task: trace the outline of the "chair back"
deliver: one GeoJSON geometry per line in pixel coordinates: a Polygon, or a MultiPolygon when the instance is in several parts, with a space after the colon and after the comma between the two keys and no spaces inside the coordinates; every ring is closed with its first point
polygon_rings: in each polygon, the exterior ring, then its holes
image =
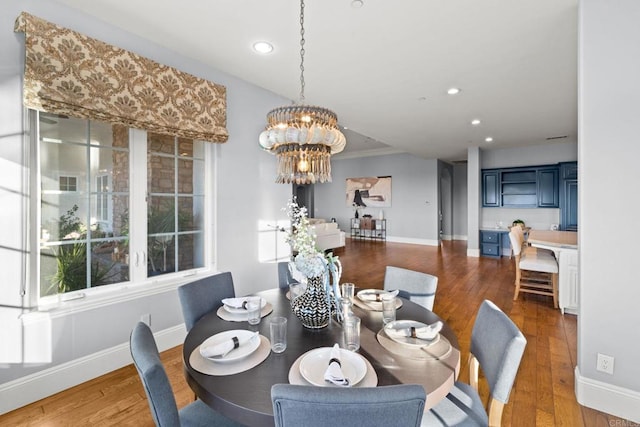
{"type": "Polygon", "coordinates": [[[282,262],[278,262],[278,268],[279,288],[288,288],[289,284],[295,281],[293,278],[289,269],[289,261],[284,261],[282,262]]]}
{"type": "Polygon", "coordinates": [[[384,286],[384,290],[399,290],[399,296],[406,298],[430,310],[434,309],[433,308],[438,281],[438,277],[429,274],[406,269],[392,266],[387,266],[385,271],[384,286]]]}
{"type": "Polygon", "coordinates": [[[478,361],[483,371],[488,383],[491,395],[495,399],[503,403],[507,403],[521,360],[527,342],[523,334],[508,316],[491,301],[485,300],[479,309],[472,332],[471,343],[471,353],[478,361]]]}
{"type": "Polygon", "coordinates": [[[271,390],[275,427],[325,427],[333,423],[346,426],[386,427],[391,426],[420,426],[426,398],[424,387],[414,384],[386,386],[367,388],[347,388],[319,387],[283,384],[275,384],[271,390]]]}
{"type": "Polygon", "coordinates": [[[178,292],[187,333],[199,319],[206,314],[213,311],[222,305],[222,299],[235,297],[235,293],[232,275],[228,271],[197,280],[183,285],[178,288],[178,292]]]}
{"type": "Polygon", "coordinates": [[[153,418],[156,426],[180,426],[179,415],[173,391],[161,361],[154,337],[149,327],[144,322],[139,322],[131,332],[130,341],[130,349],[134,364],[143,384],[153,418]]]}
{"type": "MultiPolygon", "coordinates": [[[[515,258],[519,257],[522,251],[522,243],[518,235],[518,232],[514,230],[520,227],[513,227],[511,231],[509,233],[509,238],[514,254],[517,257],[515,258]]],[[[517,266],[517,262],[516,260],[516,264],[517,266]]]]}

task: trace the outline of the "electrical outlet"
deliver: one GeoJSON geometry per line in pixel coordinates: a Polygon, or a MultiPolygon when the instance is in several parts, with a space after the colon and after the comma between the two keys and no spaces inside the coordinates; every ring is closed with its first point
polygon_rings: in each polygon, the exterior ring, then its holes
{"type": "Polygon", "coordinates": [[[151,323],[150,314],[143,314],[142,316],[141,314],[140,321],[144,323],[145,323],[149,326],[151,326],[151,323]]]}
{"type": "Polygon", "coordinates": [[[597,356],[597,363],[596,370],[613,375],[614,367],[614,357],[598,353],[597,356]]]}

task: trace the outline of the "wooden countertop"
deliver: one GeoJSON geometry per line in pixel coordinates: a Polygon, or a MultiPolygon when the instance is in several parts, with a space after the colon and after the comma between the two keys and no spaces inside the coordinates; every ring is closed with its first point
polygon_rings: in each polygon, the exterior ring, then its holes
{"type": "Polygon", "coordinates": [[[565,231],[534,230],[533,230],[529,232],[528,242],[533,245],[539,244],[554,247],[576,249],[578,248],[577,241],[577,232],[565,231]]]}

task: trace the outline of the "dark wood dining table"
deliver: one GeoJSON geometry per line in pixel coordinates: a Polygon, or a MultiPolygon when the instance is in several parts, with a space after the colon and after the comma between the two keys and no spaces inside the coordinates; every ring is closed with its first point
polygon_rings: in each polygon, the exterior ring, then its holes
{"type": "MultiPolygon", "coordinates": [[[[202,317],[188,333],[183,346],[184,372],[187,382],[199,398],[211,407],[228,417],[247,426],[273,426],[274,422],[270,391],[273,384],[289,382],[289,369],[299,357],[308,351],[320,347],[331,347],[337,342],[342,342],[343,331],[340,323],[333,318],[327,327],[315,330],[305,328],[292,312],[286,293],[287,289],[278,288],[256,293],[273,306],[273,312],[262,318],[260,324],[252,326],[245,322],[234,322],[222,320],[215,311],[202,317]],[[216,334],[227,330],[242,329],[257,331],[269,339],[269,319],[275,316],[287,317],[287,348],[283,353],[277,354],[272,352],[262,363],[246,371],[232,375],[218,376],[204,374],[194,369],[189,362],[190,356],[204,340],[216,334]]],[[[414,383],[423,385],[427,394],[426,408],[432,407],[448,393],[458,375],[460,362],[459,346],[456,336],[445,322],[441,333],[451,344],[451,352],[445,359],[426,362],[407,361],[382,347],[376,338],[376,334],[382,329],[382,312],[365,310],[354,305],[354,314],[361,318],[361,346],[358,352],[370,362],[378,376],[378,385],[389,385],[405,383],[414,383]]],[[[406,299],[402,299],[402,305],[397,311],[397,319],[415,320],[427,324],[442,320],[432,312],[406,299]]]]}

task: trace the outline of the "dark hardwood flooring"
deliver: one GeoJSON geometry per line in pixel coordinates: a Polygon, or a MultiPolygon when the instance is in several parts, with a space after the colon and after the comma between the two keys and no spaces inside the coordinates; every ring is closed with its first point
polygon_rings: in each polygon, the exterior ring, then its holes
{"type": "MultiPolygon", "coordinates": [[[[574,368],[577,362],[576,347],[577,324],[575,315],[564,315],[553,309],[550,297],[521,294],[519,301],[512,301],[515,274],[512,259],[471,258],[466,256],[466,241],[445,242],[440,247],[378,242],[347,240],[347,246],[337,251],[343,264],[343,282],[354,282],[359,287],[382,288],[385,266],[392,265],[430,273],[440,277],[433,311],[450,324],[457,335],[461,346],[462,359],[460,380],[468,380],[467,361],[471,331],[476,312],[483,299],[490,299],[512,318],[526,336],[528,342],[516,381],[502,417],[503,426],[583,426],[592,427],[629,426],[635,424],[579,405],[574,395],[574,368]]],[[[116,371],[6,414],[0,416],[0,426],[153,426],[143,389],[134,367],[130,365],[116,371]]],[[[182,407],[193,400],[193,394],[184,380],[182,369],[181,345],[162,353],[162,359],[172,384],[178,405],[182,407]]],[[[487,386],[481,382],[482,397],[487,397],[487,386]]],[[[274,277],[274,287],[278,280],[274,277]]]]}

